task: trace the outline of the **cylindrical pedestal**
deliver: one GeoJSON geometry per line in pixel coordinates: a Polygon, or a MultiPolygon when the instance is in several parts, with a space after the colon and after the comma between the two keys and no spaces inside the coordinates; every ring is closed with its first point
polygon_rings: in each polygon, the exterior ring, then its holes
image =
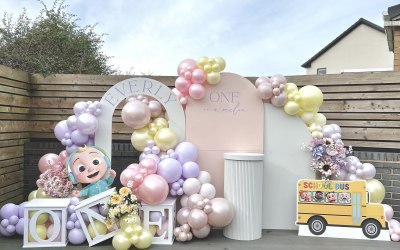
{"type": "Polygon", "coordinates": [[[263,178],[263,154],[243,153],[225,153],[224,156],[225,161],[224,168],[224,197],[233,204],[235,213],[233,220],[228,226],[224,228],[223,233],[226,237],[237,240],[253,240],[261,238],[262,232],[262,190],[263,186],[262,182],[263,178]]]}

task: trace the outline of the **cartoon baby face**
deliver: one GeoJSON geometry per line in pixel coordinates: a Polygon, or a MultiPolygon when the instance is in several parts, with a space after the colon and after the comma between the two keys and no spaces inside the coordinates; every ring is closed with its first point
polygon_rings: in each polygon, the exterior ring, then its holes
{"type": "Polygon", "coordinates": [[[314,196],[316,200],[322,200],[323,198],[323,193],[321,191],[317,191],[314,196]]]}
{"type": "Polygon", "coordinates": [[[78,183],[93,183],[101,179],[107,172],[108,167],[106,162],[103,157],[104,157],[103,153],[97,149],[92,147],[88,147],[84,151],[75,153],[70,160],[70,168],[72,173],[75,177],[78,183]]]}
{"type": "Polygon", "coordinates": [[[310,198],[308,193],[303,191],[301,191],[300,194],[301,199],[304,200],[309,200],[310,198]]]}
{"type": "Polygon", "coordinates": [[[334,193],[332,192],[330,192],[326,194],[326,198],[328,202],[335,202],[336,201],[336,197],[334,193]]]}

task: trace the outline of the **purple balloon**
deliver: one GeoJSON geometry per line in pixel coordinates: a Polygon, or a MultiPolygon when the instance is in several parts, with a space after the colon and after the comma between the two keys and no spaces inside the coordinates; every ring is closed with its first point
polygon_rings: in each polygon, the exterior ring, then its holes
{"type": "Polygon", "coordinates": [[[67,145],[66,150],[68,154],[70,154],[75,150],[79,147],[78,146],[74,144],[70,146],[68,146],[67,145]]]}
{"type": "Polygon", "coordinates": [[[10,223],[8,219],[3,219],[0,224],[2,227],[6,228],[10,223]]]}
{"type": "Polygon", "coordinates": [[[108,209],[104,206],[100,205],[99,207],[99,211],[101,215],[106,216],[108,213],[108,209]]]}
{"type": "Polygon", "coordinates": [[[200,169],[197,163],[195,162],[187,162],[182,165],[183,172],[182,174],[185,179],[191,178],[195,178],[199,176],[200,170],[200,169]]]}
{"type": "Polygon", "coordinates": [[[12,233],[9,233],[6,229],[5,227],[4,229],[4,227],[0,225],[0,234],[7,237],[13,236],[15,233],[16,232],[12,233]]]}
{"type": "MultiPolygon", "coordinates": [[[[82,216],[84,221],[87,222],[89,222],[89,219],[86,213],[81,213],[82,216]]],[[[90,208],[92,210],[99,214],[100,214],[99,208],[96,206],[94,206],[90,208]]]]}
{"type": "Polygon", "coordinates": [[[197,158],[197,149],[195,145],[189,142],[180,142],[175,149],[175,153],[177,153],[179,162],[180,162],[183,164],[187,162],[191,161],[195,162],[197,158]]]}
{"type": "Polygon", "coordinates": [[[363,166],[362,170],[364,179],[370,179],[374,178],[375,174],[376,174],[376,170],[374,166],[370,163],[365,163],[361,165],[363,166]]]}
{"type": "Polygon", "coordinates": [[[6,231],[11,234],[15,234],[16,229],[15,225],[10,225],[12,224],[8,225],[6,228],[6,231]]]}
{"type": "Polygon", "coordinates": [[[81,229],[82,227],[79,220],[75,222],[74,225],[75,228],[81,229]]]}
{"type": "Polygon", "coordinates": [[[71,214],[68,220],[74,222],[78,220],[76,213],[72,213],[74,214],[71,214]]]}
{"type": "Polygon", "coordinates": [[[70,243],[74,245],[78,245],[84,243],[86,240],[86,238],[82,229],[73,228],[68,234],[68,239],[70,243]]]}
{"type": "Polygon", "coordinates": [[[16,225],[17,224],[19,220],[18,216],[12,215],[9,219],[9,223],[12,225],[16,225]]]}
{"type": "Polygon", "coordinates": [[[74,228],[75,227],[75,223],[72,221],[67,221],[66,226],[67,229],[70,230],[74,228]]]}
{"type": "Polygon", "coordinates": [[[77,129],[77,130],[72,131],[71,135],[71,139],[74,144],[78,145],[82,145],[86,144],[89,139],[89,136],[80,132],[81,131],[77,129]]]}
{"type": "Polygon", "coordinates": [[[76,115],[78,116],[85,112],[88,106],[86,102],[82,101],[81,101],[79,102],[78,102],[74,105],[73,110],[75,114],[76,115]]]}
{"type": "Polygon", "coordinates": [[[79,204],[80,200],[79,202],[79,198],[75,197],[73,197],[72,199],[71,197],[70,203],[71,205],[75,205],[75,206],[79,204]]]}
{"type": "Polygon", "coordinates": [[[73,115],[71,115],[67,120],[67,124],[68,128],[72,131],[77,129],[78,128],[77,125],[77,116],[73,115]]]}
{"type": "Polygon", "coordinates": [[[166,158],[159,163],[157,171],[157,174],[163,177],[167,182],[168,183],[173,183],[178,180],[181,177],[182,173],[182,167],[180,163],[176,160],[171,158],[166,158]]]}
{"type": "Polygon", "coordinates": [[[22,218],[21,217],[15,227],[16,233],[20,235],[23,235],[24,233],[24,219],[22,218]]]}
{"type": "Polygon", "coordinates": [[[27,202],[28,201],[21,203],[18,208],[18,217],[20,218],[24,218],[24,207],[27,202]]]}
{"type": "Polygon", "coordinates": [[[18,216],[18,210],[19,206],[12,203],[7,203],[7,204],[3,206],[0,210],[0,214],[1,218],[5,219],[9,219],[12,215],[18,216]]]}
{"type": "Polygon", "coordinates": [[[150,211],[150,221],[153,222],[159,221],[162,216],[161,212],[156,211],[152,211],[151,213],[150,211]]]}
{"type": "Polygon", "coordinates": [[[55,127],[54,129],[54,133],[56,137],[59,141],[62,141],[63,138],[65,138],[65,134],[70,133],[71,133],[71,131],[68,127],[67,122],[67,120],[63,120],[59,122],[58,122],[55,127]]]}
{"type": "Polygon", "coordinates": [[[89,135],[95,133],[98,127],[98,122],[97,118],[93,115],[88,113],[83,113],[78,117],[78,121],[77,122],[78,128],[81,132],[83,134],[89,135]]]}
{"type": "Polygon", "coordinates": [[[87,142],[86,141],[86,145],[91,146],[95,145],[94,144],[94,138],[89,138],[87,142]]]}

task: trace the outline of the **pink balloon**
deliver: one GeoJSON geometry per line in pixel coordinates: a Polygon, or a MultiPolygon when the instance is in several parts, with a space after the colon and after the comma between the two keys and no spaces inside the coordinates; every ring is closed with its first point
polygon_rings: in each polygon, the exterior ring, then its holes
{"type": "Polygon", "coordinates": [[[194,69],[192,73],[192,77],[191,79],[194,85],[195,84],[202,84],[204,83],[206,79],[206,75],[203,71],[202,69],[195,69],[195,71],[194,69]]]}
{"type": "Polygon", "coordinates": [[[180,209],[177,214],[177,220],[180,225],[183,225],[188,223],[188,218],[190,213],[190,209],[185,207],[184,207],[180,209]]]}
{"type": "Polygon", "coordinates": [[[165,236],[168,237],[166,231],[167,233],[168,229],[168,221],[166,221],[162,223],[161,228],[157,227],[157,231],[156,231],[158,236],[162,236],[165,232],[166,234],[165,236]]]}
{"type": "Polygon", "coordinates": [[[149,108],[151,113],[151,117],[154,118],[159,117],[162,112],[162,106],[158,101],[152,100],[150,101],[149,102],[148,106],[149,108]]]}
{"type": "Polygon", "coordinates": [[[175,86],[182,94],[183,92],[183,94],[188,92],[190,85],[190,83],[186,78],[182,77],[178,77],[175,82],[175,86]]]}
{"type": "Polygon", "coordinates": [[[140,161],[139,165],[142,169],[146,170],[146,173],[149,174],[155,174],[157,171],[157,163],[154,159],[150,158],[145,158],[140,161]]]}
{"type": "Polygon", "coordinates": [[[204,211],[199,209],[192,209],[190,212],[188,219],[188,223],[191,227],[193,229],[198,229],[202,228],[207,225],[208,218],[204,211]]]}
{"type": "Polygon", "coordinates": [[[400,235],[396,234],[391,234],[390,236],[392,241],[398,242],[400,239],[400,235]]]}
{"type": "Polygon", "coordinates": [[[257,87],[257,91],[258,95],[261,99],[269,99],[273,96],[273,92],[272,88],[270,84],[262,83],[257,87]]]}
{"type": "Polygon", "coordinates": [[[271,81],[269,77],[261,76],[263,77],[259,77],[255,82],[255,87],[257,87],[261,84],[266,84],[271,83],[271,81]]]}
{"type": "Polygon", "coordinates": [[[232,220],[234,215],[234,210],[232,204],[227,200],[223,198],[215,198],[211,200],[211,204],[213,211],[209,214],[208,215],[208,222],[210,226],[217,227],[224,227],[228,225],[232,220]]]}
{"type": "Polygon", "coordinates": [[[47,170],[50,169],[56,165],[58,165],[60,161],[58,155],[53,153],[49,153],[44,155],[39,159],[38,166],[40,172],[43,173],[47,170]]]}
{"type": "Polygon", "coordinates": [[[287,100],[287,96],[286,93],[280,93],[280,95],[278,96],[273,96],[271,99],[271,104],[275,106],[276,107],[283,107],[285,104],[287,100]]]}
{"type": "Polygon", "coordinates": [[[145,177],[142,183],[138,188],[138,197],[145,203],[151,205],[155,205],[159,204],[165,200],[168,195],[169,191],[169,188],[168,184],[163,177],[160,176],[155,174],[152,174],[145,177]]]}
{"type": "MultiPolygon", "coordinates": [[[[137,173],[138,173],[137,169],[129,168],[129,167],[127,168],[121,172],[120,176],[120,180],[122,185],[127,187],[129,181],[134,181],[134,179],[137,173]]],[[[131,184],[133,184],[131,188],[133,189],[139,186],[141,184],[136,181],[131,184]]]]}
{"type": "MultiPolygon", "coordinates": [[[[52,237],[54,229],[54,225],[52,224],[50,225],[49,226],[47,230],[47,238],[50,239],[48,238],[52,237]]],[[[52,242],[60,242],[61,240],[61,230],[56,237],[52,242]]]]}
{"type": "Polygon", "coordinates": [[[187,58],[189,59],[185,59],[180,62],[177,68],[177,74],[180,75],[182,70],[185,69],[193,69],[197,68],[197,62],[195,60],[191,59],[187,58]]]}
{"type": "Polygon", "coordinates": [[[194,194],[190,195],[187,201],[187,206],[189,209],[193,209],[197,206],[197,202],[199,201],[203,201],[204,199],[204,197],[202,195],[198,194],[194,194]]]}
{"type": "Polygon", "coordinates": [[[126,168],[128,169],[132,169],[139,170],[140,169],[139,164],[135,163],[131,164],[126,168]]]}
{"type": "Polygon", "coordinates": [[[143,102],[138,100],[134,100],[125,104],[122,110],[121,116],[124,123],[128,126],[134,129],[138,129],[143,127],[147,125],[150,121],[151,117],[151,113],[149,107],[143,102]]]}
{"type": "Polygon", "coordinates": [[[62,150],[58,156],[59,158],[59,162],[64,166],[65,166],[66,160],[67,159],[69,155],[66,150],[63,150],[63,152],[62,150]]]}
{"type": "Polygon", "coordinates": [[[387,221],[391,220],[393,217],[394,213],[393,208],[389,205],[385,204],[381,204],[383,205],[386,218],[387,221]]]}
{"type": "Polygon", "coordinates": [[[196,83],[195,83],[191,85],[189,89],[189,95],[194,99],[199,100],[203,98],[205,94],[205,89],[203,85],[196,83]]]}
{"type": "Polygon", "coordinates": [[[197,229],[192,229],[192,232],[195,237],[200,238],[204,238],[208,236],[210,232],[210,227],[207,223],[203,228],[197,229]]]}

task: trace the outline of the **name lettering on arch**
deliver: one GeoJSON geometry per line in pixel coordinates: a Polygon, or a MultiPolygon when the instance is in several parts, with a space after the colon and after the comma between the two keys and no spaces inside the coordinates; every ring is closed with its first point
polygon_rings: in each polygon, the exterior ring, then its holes
{"type": "Polygon", "coordinates": [[[177,135],[179,141],[184,141],[185,135],[185,117],[183,109],[179,101],[176,96],[169,87],[155,80],[147,78],[131,78],[120,82],[111,87],[103,96],[100,102],[102,106],[102,113],[98,118],[99,123],[95,138],[95,145],[104,149],[107,155],[111,158],[112,140],[112,120],[113,114],[118,104],[125,100],[125,98],[135,95],[146,95],[154,98],[162,104],[168,113],[169,121],[169,126],[177,135]]]}
{"type": "Polygon", "coordinates": [[[242,152],[263,153],[263,133],[264,121],[263,102],[258,98],[255,86],[248,80],[238,75],[231,73],[222,73],[220,83],[213,85],[207,85],[205,96],[201,101],[190,100],[186,108],[186,140],[196,145],[198,150],[198,162],[201,169],[209,172],[212,177],[212,183],[216,188],[217,192],[217,196],[223,197],[224,165],[223,153],[228,152],[242,152]]]}

